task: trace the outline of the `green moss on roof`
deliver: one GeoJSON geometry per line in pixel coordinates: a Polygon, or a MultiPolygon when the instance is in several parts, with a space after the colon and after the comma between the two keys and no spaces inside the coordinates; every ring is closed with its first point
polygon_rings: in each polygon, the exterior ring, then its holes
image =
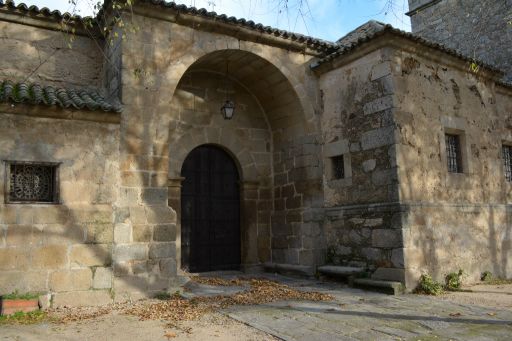
{"type": "Polygon", "coordinates": [[[107,101],[95,91],[91,90],[79,90],[60,88],[49,86],[44,87],[38,84],[30,84],[21,82],[17,83],[9,81],[4,81],[0,83],[0,102],[20,103],[38,105],[56,106],[67,109],[89,110],[94,111],[117,112],[121,111],[121,106],[107,101]]]}

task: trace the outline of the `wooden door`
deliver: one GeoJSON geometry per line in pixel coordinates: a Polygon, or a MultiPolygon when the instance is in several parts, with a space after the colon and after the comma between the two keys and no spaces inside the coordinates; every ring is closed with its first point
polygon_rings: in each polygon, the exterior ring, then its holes
{"type": "Polygon", "coordinates": [[[211,145],[204,145],[195,149],[189,154],[184,162],[181,175],[186,179],[182,182],[181,209],[181,238],[182,242],[181,249],[182,268],[191,272],[199,272],[221,270],[237,270],[240,266],[240,210],[239,177],[236,165],[230,155],[221,149],[211,145]]]}

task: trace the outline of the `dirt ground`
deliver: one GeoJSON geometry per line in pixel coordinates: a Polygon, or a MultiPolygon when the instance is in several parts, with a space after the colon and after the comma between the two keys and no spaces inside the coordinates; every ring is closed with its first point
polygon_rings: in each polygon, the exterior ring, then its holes
{"type": "Polygon", "coordinates": [[[136,317],[118,314],[116,311],[101,317],[80,322],[74,322],[63,324],[46,323],[28,326],[6,325],[0,326],[0,341],[53,341],[70,340],[93,341],[103,341],[126,340],[133,341],[206,340],[234,341],[239,340],[270,341],[279,340],[269,335],[218,313],[207,314],[196,321],[188,321],[180,322],[178,327],[168,327],[166,322],[153,320],[141,321],[136,317]]]}
{"type": "Polygon", "coordinates": [[[456,303],[476,305],[491,308],[508,309],[512,309],[512,284],[505,284],[501,285],[476,285],[463,288],[466,290],[471,290],[471,292],[450,292],[441,296],[442,299],[448,300],[456,303]]]}
{"type": "MultiPolygon", "coordinates": [[[[142,320],[137,316],[125,314],[126,308],[137,307],[137,304],[130,304],[106,309],[103,313],[97,314],[97,308],[76,308],[79,310],[63,310],[64,316],[82,316],[92,312],[97,317],[81,319],[70,319],[64,323],[47,322],[31,325],[0,325],[0,341],[58,341],[63,340],[104,341],[127,340],[131,341],[208,340],[234,341],[239,340],[280,340],[280,339],[217,312],[209,312],[204,315],[199,314],[197,320],[187,320],[171,323],[167,320],[150,319],[142,320]]],[[[432,297],[429,302],[443,300],[459,304],[481,306],[492,312],[482,315],[494,319],[492,309],[512,311],[512,284],[504,285],[479,285],[463,288],[473,292],[450,292],[438,297],[432,297]]],[[[403,301],[425,299],[425,297],[413,295],[404,295],[403,301]]],[[[344,293],[344,300],[349,299],[353,289],[348,289],[339,288],[340,292],[344,293]]],[[[354,291],[354,295],[361,295],[376,298],[376,294],[359,291],[354,291]]],[[[379,307],[378,305],[373,308],[366,308],[375,313],[379,307]]],[[[278,335],[272,329],[263,329],[278,335]]],[[[290,324],[294,319],[284,321],[290,324]]],[[[351,318],[347,314],[346,319],[351,318]]]]}

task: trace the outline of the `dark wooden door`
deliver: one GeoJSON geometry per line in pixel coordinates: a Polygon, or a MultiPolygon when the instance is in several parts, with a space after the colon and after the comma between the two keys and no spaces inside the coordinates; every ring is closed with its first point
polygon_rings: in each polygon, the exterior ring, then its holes
{"type": "Polygon", "coordinates": [[[237,270],[240,266],[240,218],[239,175],[233,159],[224,151],[216,146],[204,145],[195,149],[189,154],[184,162],[181,175],[185,178],[182,185],[181,206],[181,246],[182,268],[192,272],[199,272],[219,270],[237,270]]]}

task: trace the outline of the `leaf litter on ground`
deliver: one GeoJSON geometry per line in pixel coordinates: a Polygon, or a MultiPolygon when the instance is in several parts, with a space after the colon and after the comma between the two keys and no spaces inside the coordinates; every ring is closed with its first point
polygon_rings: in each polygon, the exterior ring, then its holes
{"type": "Polygon", "coordinates": [[[230,280],[213,277],[203,277],[195,276],[190,279],[199,284],[218,286],[235,286],[248,287],[243,291],[231,295],[199,296],[188,300],[179,294],[171,295],[167,300],[143,300],[135,302],[121,303],[116,303],[101,307],[73,308],[61,308],[55,309],[50,312],[56,321],[63,323],[79,321],[96,318],[114,312],[135,316],[142,320],[164,320],[172,327],[176,327],[176,323],[183,321],[197,320],[206,314],[235,305],[256,305],[285,300],[330,301],[335,297],[324,293],[298,290],[281,283],[263,278],[235,278],[230,280]]]}

